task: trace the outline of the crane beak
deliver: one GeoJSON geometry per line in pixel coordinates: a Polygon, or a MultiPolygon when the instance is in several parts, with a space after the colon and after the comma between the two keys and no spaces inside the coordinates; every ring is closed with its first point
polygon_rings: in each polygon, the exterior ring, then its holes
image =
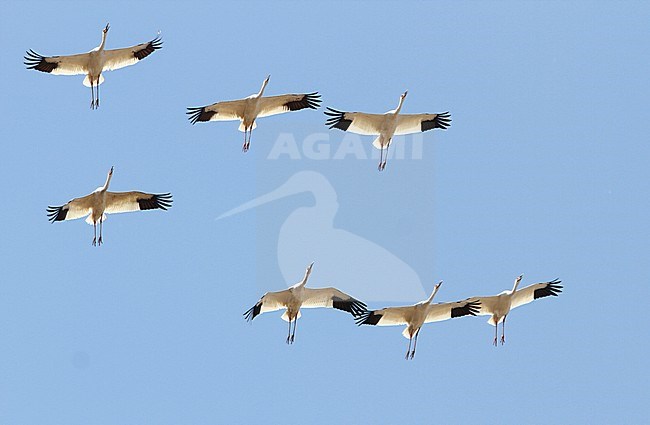
{"type": "Polygon", "coordinates": [[[308,266],[307,270],[310,272],[311,271],[314,264],[314,262],[313,262],[308,266]]]}
{"type": "Polygon", "coordinates": [[[443,281],[441,281],[437,283],[435,287],[438,288],[442,285],[443,281]]]}

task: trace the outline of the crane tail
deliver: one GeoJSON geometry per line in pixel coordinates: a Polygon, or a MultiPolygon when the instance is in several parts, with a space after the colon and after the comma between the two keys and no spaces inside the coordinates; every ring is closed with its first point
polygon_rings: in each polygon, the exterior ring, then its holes
{"type": "MultiPolygon", "coordinates": [[[[245,127],[244,126],[243,121],[241,121],[238,129],[240,132],[244,132],[245,131],[245,127]]],[[[253,126],[252,126],[251,130],[255,129],[257,126],[256,122],[253,122],[253,126]]]]}
{"type": "MultiPolygon", "coordinates": [[[[88,215],[85,220],[89,225],[93,225],[92,213],[88,215]]],[[[106,214],[102,214],[101,221],[106,221],[107,217],[106,214]]]]}
{"type": "MultiPolygon", "coordinates": [[[[90,80],[89,76],[87,74],[85,78],[83,81],[83,85],[87,87],[91,87],[90,80]]],[[[103,75],[100,75],[98,85],[100,85],[104,82],[104,78],[103,75]]]]}
{"type": "Polygon", "coordinates": [[[382,136],[378,136],[372,143],[375,148],[381,150],[382,148],[381,142],[380,141],[380,137],[382,136]]]}
{"type": "Polygon", "coordinates": [[[402,334],[406,339],[410,339],[411,337],[410,335],[408,326],[403,330],[402,334]]]}
{"type": "MultiPolygon", "coordinates": [[[[289,319],[288,312],[286,309],[285,311],[281,317],[281,319],[287,322],[289,322],[289,319]]],[[[298,313],[296,317],[296,320],[300,318],[301,317],[301,313],[299,310],[298,313]]]]}

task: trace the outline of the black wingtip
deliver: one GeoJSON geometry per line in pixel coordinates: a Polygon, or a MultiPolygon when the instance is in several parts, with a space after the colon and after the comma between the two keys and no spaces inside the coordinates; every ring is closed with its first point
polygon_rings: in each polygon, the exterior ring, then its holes
{"type": "Polygon", "coordinates": [[[331,118],[327,118],[325,125],[331,129],[335,128],[343,131],[347,131],[353,120],[345,119],[346,112],[333,109],[328,106],[324,112],[324,114],[331,118]]]}
{"type": "Polygon", "coordinates": [[[421,122],[421,130],[422,132],[434,129],[440,129],[445,130],[450,127],[451,123],[451,114],[447,111],[445,112],[436,114],[434,118],[430,120],[425,120],[421,122]]]}
{"type": "Polygon", "coordinates": [[[295,111],[308,108],[311,109],[317,109],[320,105],[321,101],[319,92],[313,92],[302,95],[298,100],[286,102],[284,106],[290,111],[295,111]]]}
{"type": "Polygon", "coordinates": [[[30,49],[31,50],[26,51],[26,55],[24,57],[24,65],[29,69],[34,69],[43,72],[51,73],[59,65],[55,62],[48,62],[45,57],[30,49]]]}
{"type": "Polygon", "coordinates": [[[377,314],[377,311],[371,311],[367,310],[356,318],[355,316],[355,322],[358,326],[365,325],[377,325],[383,314],[377,314]]]}
{"type": "Polygon", "coordinates": [[[165,193],[163,194],[155,194],[149,198],[137,199],[140,210],[161,209],[166,211],[167,209],[171,208],[173,201],[171,193],[165,193]]]}
{"type": "Polygon", "coordinates": [[[367,311],[366,304],[360,301],[353,298],[345,300],[338,298],[334,298],[332,302],[332,307],[352,314],[354,318],[356,318],[362,315],[367,311]]]}
{"type": "Polygon", "coordinates": [[[557,296],[561,293],[563,289],[563,285],[560,285],[561,281],[558,279],[554,279],[554,280],[546,283],[546,285],[534,291],[534,299],[550,296],[557,296]]]}
{"type": "Polygon", "coordinates": [[[63,207],[63,206],[54,207],[52,206],[48,206],[46,210],[48,218],[48,219],[52,224],[56,221],[61,221],[65,220],[68,210],[68,209],[63,207]]]}
{"type": "Polygon", "coordinates": [[[244,315],[246,321],[251,322],[256,316],[260,314],[261,308],[261,303],[259,302],[245,312],[243,313],[243,317],[244,315]]]}
{"type": "Polygon", "coordinates": [[[188,107],[186,113],[188,115],[188,119],[193,126],[197,122],[204,122],[209,121],[216,112],[212,111],[206,111],[206,107],[188,107]]]}

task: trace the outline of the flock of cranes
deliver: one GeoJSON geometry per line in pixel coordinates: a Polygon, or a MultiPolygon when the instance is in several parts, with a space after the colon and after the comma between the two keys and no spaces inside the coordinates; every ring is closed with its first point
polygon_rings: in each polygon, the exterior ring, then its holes
{"type": "MultiPolygon", "coordinates": [[[[496,331],[498,323],[504,323],[510,310],[539,298],[558,295],[562,289],[559,280],[538,283],[516,290],[524,275],[517,276],[513,289],[494,296],[472,297],[464,300],[431,304],[443,281],[436,284],[430,296],[425,300],[413,305],[390,307],[369,311],[365,303],[335,288],[306,288],[307,281],[312,271],[313,262],[307,267],[303,279],[288,289],[264,294],[256,304],[244,313],[246,320],[251,321],[260,314],[284,309],[282,319],[288,322],[289,330],[286,342],[292,344],[295,338],[296,320],[301,317],[300,308],[334,308],[352,314],[357,325],[390,326],[407,325],[402,334],[409,342],[405,358],[410,360],[414,357],[419,333],[423,324],[467,316],[490,315],[488,323],[494,326],[496,331]]],[[[505,337],[502,333],[501,344],[505,344],[505,337]]],[[[493,344],[497,346],[496,332],[493,344]]]]}
{"type": "MultiPolygon", "coordinates": [[[[83,84],[91,88],[91,109],[97,109],[99,105],[99,87],[104,81],[103,72],[122,68],[137,63],[162,47],[160,34],[151,41],[120,49],[104,50],[109,27],[108,23],[102,31],[102,39],[99,46],[86,53],[72,55],[50,56],[43,56],[30,49],[24,57],[27,68],[57,75],[86,75],[83,84]]],[[[449,112],[434,114],[400,114],[407,91],[400,96],[398,107],[383,114],[373,114],[358,112],[343,112],[328,107],[325,113],[329,117],[325,125],[345,131],[363,135],[373,135],[377,136],[373,143],[374,147],[381,150],[379,170],[385,170],[389,147],[394,135],[404,135],[436,129],[446,129],[450,126],[451,118],[449,112]],[[384,148],[387,152],[384,159],[384,148]]],[[[263,97],[264,91],[270,80],[270,74],[263,82],[259,92],[242,99],[218,102],[207,106],[187,108],[188,119],[192,123],[212,121],[240,121],[239,130],[244,133],[243,152],[247,152],[250,147],[252,130],[256,128],[258,118],[305,109],[317,109],[321,104],[320,94],[316,92],[301,94],[288,94],[263,97]]]]}
{"type": "MultiPolygon", "coordinates": [[[[494,296],[473,297],[453,302],[431,303],[443,282],[436,284],[430,297],[414,305],[368,310],[365,303],[335,288],[306,288],[314,263],[310,263],[302,280],[285,290],[265,293],[256,304],[243,314],[249,322],[262,313],[285,309],[281,319],[288,322],[287,344],[294,343],[297,320],[301,317],[301,308],[333,308],[350,313],[358,325],[388,326],[405,325],[403,335],[410,340],[405,359],[413,359],[421,327],[425,324],[466,316],[489,315],[488,323],[495,327],[494,345],[498,346],[498,323],[502,324],[501,344],[505,344],[505,322],[510,310],[540,298],[557,295],[563,290],[559,280],[537,283],[518,290],[523,274],[516,278],[513,288],[494,296]]],[[[105,81],[102,73],[135,64],[162,47],[160,34],[150,41],[125,48],[105,50],[109,24],[102,31],[101,45],[86,53],[63,56],[43,56],[30,49],[24,57],[27,68],[58,75],[86,75],[83,84],[91,88],[91,109],[97,109],[100,104],[99,86],[105,81]]],[[[325,113],[328,117],[326,123],[329,127],[358,134],[376,136],[372,145],[380,151],[379,172],[385,169],[389,149],[393,136],[448,128],[452,120],[449,112],[430,114],[400,114],[407,92],[400,96],[396,109],[380,114],[342,111],[328,107],[325,113]]],[[[206,106],[188,108],[187,115],[192,125],[198,122],[240,120],[239,130],[244,133],[243,153],[250,149],[252,130],[256,128],[258,118],[305,109],[317,109],[321,104],[320,93],[288,94],[264,97],[264,91],[270,80],[270,74],[263,82],[259,92],[242,99],[222,101],[206,106]]],[[[104,184],[88,195],[73,199],[61,206],[46,208],[50,222],[69,220],[86,217],[86,222],[93,225],[94,234],[92,245],[100,246],[103,242],[103,224],[107,214],[155,209],[167,210],[173,204],[171,193],[155,194],[137,191],[108,192],[114,170],[112,166],[104,184]]]]}

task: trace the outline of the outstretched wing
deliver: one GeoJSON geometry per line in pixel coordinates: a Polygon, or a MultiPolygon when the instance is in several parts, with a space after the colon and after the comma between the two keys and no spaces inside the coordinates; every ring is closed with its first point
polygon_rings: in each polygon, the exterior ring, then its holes
{"type": "Polygon", "coordinates": [[[511,304],[511,310],[517,307],[531,302],[536,299],[549,296],[558,296],[558,294],[562,292],[561,280],[555,279],[555,280],[548,282],[537,283],[518,290],[513,296],[511,304]]]}
{"type": "Polygon", "coordinates": [[[386,115],[380,114],[370,114],[358,112],[349,112],[339,111],[328,107],[324,113],[329,117],[326,122],[330,129],[335,128],[345,131],[363,135],[378,135],[380,131],[386,115]]]}
{"type": "Polygon", "coordinates": [[[262,313],[279,310],[286,307],[286,303],[291,295],[289,289],[276,292],[268,292],[262,296],[260,300],[252,307],[243,314],[247,321],[252,321],[257,316],[262,313]]]}
{"type": "Polygon", "coordinates": [[[104,65],[104,70],[116,70],[136,63],[145,58],[157,50],[162,48],[162,41],[160,35],[154,39],[148,42],[125,48],[108,50],[104,51],[105,64],[104,65]]]}
{"type": "Polygon", "coordinates": [[[288,94],[276,96],[263,97],[258,101],[260,102],[259,107],[260,107],[258,117],[264,117],[308,108],[313,109],[317,109],[320,105],[321,100],[320,95],[316,92],[305,94],[288,94]]]}
{"type": "Polygon", "coordinates": [[[86,216],[91,212],[92,202],[92,194],[82,197],[76,198],[61,206],[48,206],[47,210],[48,220],[52,222],[58,221],[78,219],[86,216]]]}
{"type": "Polygon", "coordinates": [[[63,56],[54,56],[48,57],[41,55],[30,49],[26,53],[24,57],[24,63],[27,68],[57,75],[74,75],[87,74],[87,66],[89,58],[89,53],[63,56]]]}
{"type": "Polygon", "coordinates": [[[436,322],[469,315],[476,316],[480,311],[480,301],[473,301],[465,300],[455,302],[431,304],[429,307],[427,315],[425,319],[425,323],[436,322]]]}
{"type": "Polygon", "coordinates": [[[129,192],[107,192],[106,195],[105,213],[109,214],[154,209],[159,209],[166,210],[171,207],[173,201],[170,193],[162,194],[152,194],[135,191],[129,192]]]}
{"type": "Polygon", "coordinates": [[[351,313],[356,318],[363,314],[366,310],[366,304],[335,288],[331,287],[327,288],[319,288],[315,289],[309,288],[304,288],[302,304],[303,308],[316,308],[320,307],[337,309],[351,313]]]}
{"type": "Polygon", "coordinates": [[[397,120],[397,125],[394,135],[402,135],[427,131],[434,129],[447,129],[451,124],[451,117],[448,111],[440,114],[399,114],[397,120]]]}
{"type": "Polygon", "coordinates": [[[475,297],[469,298],[465,301],[471,302],[470,303],[474,302],[478,302],[480,304],[480,308],[476,315],[493,315],[494,312],[498,304],[499,296],[482,296],[480,297],[475,297]]]}
{"type": "Polygon", "coordinates": [[[385,326],[404,325],[408,324],[408,316],[412,313],[414,306],[404,306],[402,307],[389,307],[378,310],[368,311],[359,317],[356,318],[357,325],[368,325],[385,326]]]}
{"type": "Polygon", "coordinates": [[[188,111],[186,113],[191,123],[211,121],[218,121],[239,120],[243,119],[246,104],[246,100],[241,100],[225,101],[202,107],[187,107],[188,111]]]}

